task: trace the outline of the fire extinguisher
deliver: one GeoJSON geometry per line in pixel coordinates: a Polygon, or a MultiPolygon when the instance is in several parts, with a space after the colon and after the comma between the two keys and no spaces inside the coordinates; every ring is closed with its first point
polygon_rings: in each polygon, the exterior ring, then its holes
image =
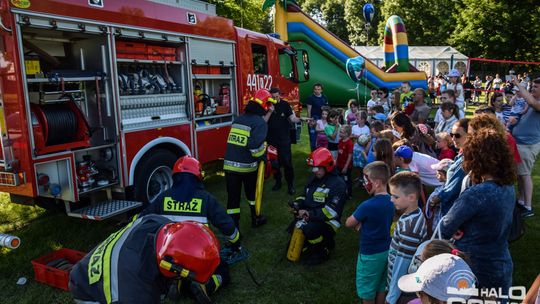
{"type": "Polygon", "coordinates": [[[200,84],[197,83],[194,88],[194,100],[196,112],[198,115],[202,115],[203,109],[204,111],[204,106],[200,99],[200,97],[203,93],[202,89],[200,84]]]}
{"type": "Polygon", "coordinates": [[[303,234],[302,227],[308,223],[303,219],[298,221],[297,221],[293,230],[287,253],[287,259],[293,262],[299,262],[305,240],[305,235],[303,234]]]}
{"type": "Polygon", "coordinates": [[[221,101],[222,106],[228,107],[230,104],[230,88],[228,84],[221,84],[219,94],[221,101]]]}

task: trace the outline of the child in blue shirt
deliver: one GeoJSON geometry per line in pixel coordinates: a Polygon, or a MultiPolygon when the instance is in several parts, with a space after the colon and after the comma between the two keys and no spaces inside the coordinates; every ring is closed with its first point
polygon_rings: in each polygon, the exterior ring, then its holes
{"type": "Polygon", "coordinates": [[[513,127],[519,122],[521,117],[528,109],[528,105],[524,98],[523,98],[519,92],[519,87],[511,87],[511,89],[505,92],[505,96],[508,100],[507,110],[503,112],[503,118],[505,122],[505,125],[508,130],[512,131],[513,127]]]}
{"type": "Polygon", "coordinates": [[[370,124],[371,138],[371,142],[368,148],[367,155],[367,162],[368,164],[374,161],[375,161],[375,157],[374,153],[373,148],[376,142],[380,136],[380,132],[384,130],[384,124],[380,121],[375,121],[370,124]]]}
{"type": "Polygon", "coordinates": [[[358,137],[358,138],[353,148],[353,167],[363,169],[367,164],[367,153],[366,155],[367,150],[366,145],[369,143],[370,139],[369,135],[363,134],[358,137]]]}
{"type": "Polygon", "coordinates": [[[360,232],[360,250],[358,255],[356,273],[356,285],[358,297],[365,303],[382,303],[384,300],[386,284],[386,275],[388,259],[388,250],[391,242],[390,229],[394,214],[394,206],[387,191],[387,184],[389,177],[390,171],[386,163],[378,160],[367,165],[364,169],[364,186],[368,193],[373,196],[359,205],[355,211],[346,221],[346,226],[354,229],[360,232]]]}

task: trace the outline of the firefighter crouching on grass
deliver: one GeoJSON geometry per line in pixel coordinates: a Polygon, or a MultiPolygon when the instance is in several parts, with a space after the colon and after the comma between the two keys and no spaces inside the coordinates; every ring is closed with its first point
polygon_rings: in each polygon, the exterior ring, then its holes
{"type": "Polygon", "coordinates": [[[239,228],[241,191],[243,184],[246,197],[249,203],[251,213],[252,227],[258,227],[266,223],[266,218],[262,215],[257,216],[255,210],[255,198],[258,164],[264,157],[266,149],[266,139],[268,127],[262,116],[264,116],[274,100],[266,89],[261,89],[256,92],[254,96],[248,103],[245,109],[245,113],[234,120],[228,138],[224,162],[224,167],[227,191],[228,195],[227,212],[233,219],[237,227],[239,228]]]}
{"type": "Polygon", "coordinates": [[[174,223],[162,216],[156,215],[149,215],[136,219],[120,230],[112,234],[74,266],[70,274],[69,290],[77,303],[159,303],[171,284],[179,279],[186,279],[203,284],[210,280],[213,273],[220,262],[218,240],[209,228],[197,222],[190,222],[174,223]]]}
{"type": "MultiPolygon", "coordinates": [[[[218,228],[223,235],[227,238],[227,245],[234,252],[240,251],[240,234],[231,217],[227,214],[225,210],[211,194],[205,191],[202,181],[202,173],[201,166],[198,160],[189,156],[183,156],[177,160],[173,168],[173,186],[165,192],[139,214],[142,216],[149,214],[158,214],[166,217],[173,222],[194,221],[207,225],[209,223],[218,228]]],[[[211,302],[209,295],[216,291],[221,286],[227,284],[230,280],[229,269],[227,264],[222,261],[209,282],[203,286],[195,282],[191,284],[190,289],[199,303],[207,303],[211,302]]]]}
{"type": "MultiPolygon", "coordinates": [[[[346,198],[346,187],[345,183],[335,170],[335,162],[329,150],[325,148],[319,148],[312,152],[307,161],[308,166],[310,166],[314,175],[305,187],[304,196],[297,197],[293,204],[296,218],[291,227],[295,226],[300,228],[305,238],[305,243],[301,245],[302,251],[298,250],[296,254],[300,254],[304,264],[313,265],[319,264],[328,259],[330,251],[335,247],[334,236],[341,225],[340,220],[346,198]]],[[[287,257],[292,260],[290,257],[290,250],[287,257]]],[[[295,241],[293,236],[291,243],[295,241]]]]}

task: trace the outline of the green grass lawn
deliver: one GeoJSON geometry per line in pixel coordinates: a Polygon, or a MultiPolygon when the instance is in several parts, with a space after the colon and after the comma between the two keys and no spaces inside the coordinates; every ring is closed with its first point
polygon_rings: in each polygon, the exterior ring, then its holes
{"type": "MultiPolygon", "coordinates": [[[[232,283],[212,297],[219,303],[353,303],[358,302],[355,289],[355,268],[358,249],[358,233],[342,227],[336,238],[336,249],[332,252],[330,260],[321,266],[308,267],[286,261],[285,254],[288,236],[285,230],[292,217],[288,212],[287,203],[292,197],[285,194],[286,188],[277,194],[269,189],[273,186],[273,180],[268,180],[265,186],[263,210],[268,219],[268,224],[257,229],[250,229],[249,210],[246,201],[242,202],[242,212],[241,231],[243,235],[243,244],[252,254],[249,263],[258,279],[264,283],[258,288],[252,281],[242,263],[232,266],[232,283]]],[[[46,212],[38,208],[14,205],[9,203],[6,195],[0,202],[0,232],[9,232],[22,238],[22,245],[16,250],[0,249],[0,303],[71,303],[69,293],[35,282],[32,267],[30,261],[53,250],[64,247],[87,252],[118,228],[116,220],[97,222],[67,217],[61,213],[46,212]],[[17,279],[23,275],[29,279],[27,284],[23,286],[16,285],[17,279]]],[[[514,263],[514,285],[524,285],[529,286],[540,271],[540,260],[537,255],[540,242],[540,214],[526,221],[527,227],[526,235],[510,246],[514,263]]],[[[310,174],[305,164],[309,149],[309,141],[304,127],[301,143],[293,146],[293,155],[295,170],[297,191],[301,190],[310,174]]],[[[217,174],[205,179],[206,188],[212,193],[225,205],[226,201],[225,181],[222,175],[217,174]]],[[[362,189],[354,188],[354,198],[346,204],[342,219],[347,217],[366,196],[362,189]]],[[[540,162],[537,162],[534,172],[534,185],[540,185],[540,162]]],[[[536,210],[540,210],[540,189],[536,188],[534,199],[536,210]]],[[[498,225],[495,218],[493,225],[498,225]]]]}

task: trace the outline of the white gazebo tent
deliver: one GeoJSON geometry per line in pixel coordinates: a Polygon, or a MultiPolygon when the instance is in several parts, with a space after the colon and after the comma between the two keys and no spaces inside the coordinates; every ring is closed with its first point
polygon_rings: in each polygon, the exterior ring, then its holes
{"type": "MultiPolygon", "coordinates": [[[[425,71],[428,76],[448,73],[451,65],[462,73],[466,72],[468,57],[461,53],[451,46],[409,46],[409,60],[418,70],[425,71]]],[[[353,46],[354,49],[366,58],[375,63],[378,67],[382,67],[384,64],[384,54],[382,46],[353,46]]]]}

